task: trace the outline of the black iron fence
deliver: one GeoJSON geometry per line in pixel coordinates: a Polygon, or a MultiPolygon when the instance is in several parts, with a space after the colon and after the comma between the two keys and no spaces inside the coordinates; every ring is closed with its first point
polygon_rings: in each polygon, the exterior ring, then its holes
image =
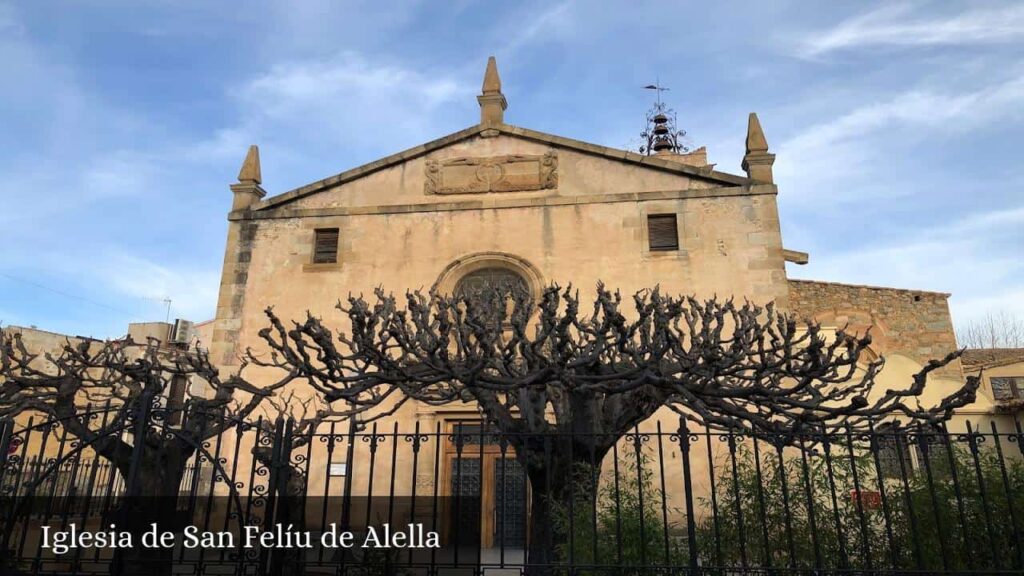
{"type": "MultiPolygon", "coordinates": [[[[100,532],[119,522],[160,523],[178,536],[159,557],[160,569],[198,574],[333,573],[376,571],[405,574],[480,573],[496,570],[567,574],[798,574],[1021,573],[1024,568],[1024,433],[1018,423],[1010,430],[987,429],[882,431],[780,439],[698,429],[683,422],[651,421],[618,440],[605,455],[599,453],[596,435],[501,435],[475,421],[432,419],[428,422],[359,425],[336,421],[300,435],[293,421],[232,423],[223,434],[201,443],[182,468],[175,493],[132,494],[150,472],[141,462],[123,472],[56,422],[20,426],[8,421],[0,425],[0,549],[6,570],[18,573],[104,573],[124,571],[123,549],[111,546],[54,549],[53,534],[71,530],[100,532]],[[187,525],[212,538],[190,547],[184,535],[187,525]],[[550,460],[566,453],[556,446],[569,446],[573,464],[560,468],[550,460]],[[551,547],[538,563],[537,535],[544,535],[551,547]],[[337,538],[350,531],[355,544],[345,548],[337,538]],[[542,472],[554,469],[569,471],[560,478],[542,472]]],[[[169,426],[164,419],[150,433],[169,426]]]]}

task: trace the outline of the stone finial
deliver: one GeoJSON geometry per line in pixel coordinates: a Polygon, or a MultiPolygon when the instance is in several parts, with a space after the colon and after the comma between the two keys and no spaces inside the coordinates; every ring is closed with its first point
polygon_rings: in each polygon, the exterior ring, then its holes
{"type": "Polygon", "coordinates": [[[748,130],[746,140],[746,153],[749,154],[752,152],[768,152],[768,145],[758,118],[755,112],[751,112],[748,118],[748,130]]]}
{"type": "Polygon", "coordinates": [[[254,204],[264,197],[266,193],[261,187],[261,171],[258,146],[251,144],[238,175],[238,183],[230,185],[234,197],[232,205],[232,211],[249,209],[254,204]]]}
{"type": "Polygon", "coordinates": [[[501,94],[501,83],[496,64],[496,60],[494,56],[490,56],[486,67],[484,81],[483,79],[482,92],[484,94],[501,94]]]}
{"type": "Polygon", "coordinates": [[[756,113],[751,112],[748,119],[748,128],[746,140],[746,152],[742,162],[742,168],[746,171],[749,178],[760,182],[773,183],[772,166],[776,155],[768,153],[768,145],[756,113]]]}
{"type": "Polygon", "coordinates": [[[501,91],[501,83],[495,59],[492,55],[488,60],[482,87],[482,94],[477,97],[481,110],[481,119],[480,124],[484,126],[495,126],[503,123],[503,113],[507,106],[507,101],[501,91]]]}
{"type": "Polygon", "coordinates": [[[251,145],[248,150],[247,154],[240,170],[238,177],[238,181],[244,183],[250,183],[261,184],[261,170],[259,154],[259,150],[257,145],[251,145]]]}

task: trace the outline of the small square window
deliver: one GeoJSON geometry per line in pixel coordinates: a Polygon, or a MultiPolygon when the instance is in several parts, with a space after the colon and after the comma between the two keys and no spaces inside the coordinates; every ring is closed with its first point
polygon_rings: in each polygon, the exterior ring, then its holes
{"type": "Polygon", "coordinates": [[[647,216],[649,247],[650,251],[674,251],[679,250],[678,231],[676,214],[653,214],[647,216]]]}
{"type": "Polygon", "coordinates": [[[327,229],[316,229],[315,233],[313,257],[313,263],[317,264],[336,263],[337,259],[339,232],[338,228],[331,228],[327,229]]]}

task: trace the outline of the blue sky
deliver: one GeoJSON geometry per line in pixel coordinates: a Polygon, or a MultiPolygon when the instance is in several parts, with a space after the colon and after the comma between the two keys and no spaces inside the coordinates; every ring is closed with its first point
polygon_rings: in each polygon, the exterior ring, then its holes
{"type": "Polygon", "coordinates": [[[609,146],[634,148],[652,94],[639,88],[659,77],[693,146],[705,145],[719,169],[739,174],[747,112],[757,111],[773,151],[786,247],[811,252],[811,265],[789,269],[797,277],[953,292],[953,318],[958,324],[999,309],[1024,315],[1024,164],[1020,160],[1024,121],[1024,7],[1020,2],[880,3],[794,2],[690,3],[672,2],[353,2],[311,1],[249,2],[85,0],[0,2],[0,300],[0,321],[76,334],[115,336],[131,321],[164,319],[164,297],[172,300],[171,316],[202,320],[213,315],[233,180],[250,142],[260,144],[265,188],[273,195],[471,125],[478,119],[476,99],[487,55],[496,54],[508,102],[507,122],[609,146]]]}

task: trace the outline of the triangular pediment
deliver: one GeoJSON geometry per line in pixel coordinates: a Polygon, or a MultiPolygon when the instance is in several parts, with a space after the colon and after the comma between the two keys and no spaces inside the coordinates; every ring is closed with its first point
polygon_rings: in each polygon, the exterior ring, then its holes
{"type": "Polygon", "coordinates": [[[254,211],[421,204],[466,200],[499,194],[574,195],[629,193],[750,186],[754,183],[747,178],[713,170],[713,166],[692,166],[673,160],[615,149],[514,126],[503,125],[486,127],[477,125],[444,137],[266,199],[253,206],[254,211]]]}

